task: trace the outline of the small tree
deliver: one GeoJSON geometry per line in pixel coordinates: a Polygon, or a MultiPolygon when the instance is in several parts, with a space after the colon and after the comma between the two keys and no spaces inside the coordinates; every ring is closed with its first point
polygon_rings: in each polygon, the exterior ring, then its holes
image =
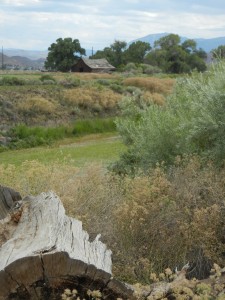
{"type": "Polygon", "coordinates": [[[55,70],[65,72],[70,70],[72,66],[79,57],[77,54],[84,55],[85,55],[85,49],[81,47],[80,43],[78,39],[72,40],[72,38],[66,38],[64,39],[60,38],[56,40],[56,43],[52,43],[50,47],[48,49],[49,52],[45,64],[46,69],[55,70]]]}

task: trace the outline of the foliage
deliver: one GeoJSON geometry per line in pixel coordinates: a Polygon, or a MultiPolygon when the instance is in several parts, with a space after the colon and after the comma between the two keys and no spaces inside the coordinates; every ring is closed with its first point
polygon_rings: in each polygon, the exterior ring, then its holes
{"type": "Polygon", "coordinates": [[[56,81],[54,77],[52,75],[48,74],[45,74],[40,77],[40,81],[44,82],[44,81],[48,80],[47,81],[49,80],[56,81]]]}
{"type": "Polygon", "coordinates": [[[57,108],[57,103],[54,101],[49,100],[41,96],[35,96],[27,98],[26,96],[23,102],[19,102],[17,106],[18,110],[22,112],[24,115],[28,116],[32,116],[42,114],[50,114],[55,112],[57,108]]]}
{"type": "Polygon", "coordinates": [[[196,47],[196,42],[193,40],[186,40],[181,45],[181,40],[179,36],[175,34],[170,34],[161,38],[155,42],[154,49],[145,56],[145,62],[154,66],[157,66],[167,73],[188,73],[192,70],[196,69],[199,71],[206,71],[206,66],[204,60],[206,57],[206,53],[201,49],[198,50],[196,47]]]}
{"type": "MultiPolygon", "coordinates": [[[[8,144],[8,148],[13,149],[27,148],[40,146],[43,145],[50,145],[53,141],[73,136],[79,136],[96,133],[100,133],[113,132],[117,129],[113,118],[108,118],[106,119],[95,119],[79,120],[72,126],[44,127],[39,126],[37,127],[29,127],[23,124],[13,127],[8,134],[11,138],[11,142],[8,144]]],[[[5,148],[1,150],[7,150],[6,146],[5,148]]]]}
{"type": "Polygon", "coordinates": [[[224,59],[225,57],[225,45],[220,45],[222,46],[219,46],[215,49],[214,49],[211,51],[213,58],[218,59],[224,59]]]}
{"type": "Polygon", "coordinates": [[[140,41],[136,41],[136,42],[131,43],[128,48],[129,49],[126,49],[124,53],[125,59],[126,62],[139,63],[143,63],[146,53],[151,50],[151,47],[149,43],[144,42],[140,41]]]}
{"type": "Polygon", "coordinates": [[[80,44],[78,39],[73,40],[72,38],[60,38],[56,40],[56,43],[52,43],[48,50],[49,51],[45,64],[46,69],[52,70],[56,70],[64,72],[69,71],[75,62],[78,57],[78,55],[85,55],[85,49],[82,48],[80,44]]]}
{"type": "Polygon", "coordinates": [[[11,144],[10,142],[9,146],[11,149],[16,148],[16,149],[23,148],[36,147],[42,145],[48,145],[50,144],[55,140],[61,139],[68,135],[68,128],[62,126],[54,128],[38,127],[26,127],[28,126],[22,124],[12,128],[10,133],[9,133],[12,139],[11,144]]]}
{"type": "Polygon", "coordinates": [[[73,128],[72,133],[75,135],[80,135],[98,133],[108,132],[112,132],[116,131],[116,126],[114,120],[115,119],[109,118],[107,119],[97,119],[81,120],[77,120],[73,128]]]}
{"type": "Polygon", "coordinates": [[[129,141],[128,152],[122,155],[121,159],[115,167],[119,172],[133,172],[135,168],[140,168],[147,171],[150,166],[153,166],[162,161],[167,165],[173,164],[177,155],[183,155],[186,153],[196,153],[207,159],[211,159],[217,164],[222,165],[225,158],[224,146],[224,141],[223,137],[225,133],[224,120],[224,109],[225,101],[224,92],[225,70],[225,65],[222,61],[220,64],[214,65],[208,73],[204,75],[200,74],[194,74],[190,77],[178,80],[175,90],[164,106],[152,105],[140,111],[138,119],[132,112],[134,111],[135,101],[130,100],[130,107],[126,109],[126,115],[117,121],[117,126],[125,142],[129,141]]]}
{"type": "Polygon", "coordinates": [[[127,45],[128,44],[124,41],[115,40],[113,44],[110,45],[110,47],[106,47],[102,50],[98,50],[91,58],[96,59],[102,58],[106,58],[112,65],[116,67],[120,66],[123,62],[123,52],[127,45]]]}
{"type": "Polygon", "coordinates": [[[6,77],[1,77],[0,80],[0,85],[15,86],[25,85],[26,82],[21,78],[19,78],[15,76],[4,76],[6,77]]]}
{"type": "Polygon", "coordinates": [[[167,78],[163,79],[151,77],[130,77],[132,78],[127,78],[123,80],[124,85],[129,86],[133,86],[143,88],[151,92],[155,92],[165,94],[165,95],[170,94],[173,88],[175,81],[172,79],[167,78]]]}
{"type": "Polygon", "coordinates": [[[79,109],[84,109],[89,110],[96,113],[100,113],[104,111],[111,111],[117,107],[117,103],[121,100],[121,96],[109,89],[101,89],[94,87],[79,87],[81,88],[72,89],[65,91],[65,95],[64,102],[68,104],[69,105],[73,106],[77,105],[79,109]]]}

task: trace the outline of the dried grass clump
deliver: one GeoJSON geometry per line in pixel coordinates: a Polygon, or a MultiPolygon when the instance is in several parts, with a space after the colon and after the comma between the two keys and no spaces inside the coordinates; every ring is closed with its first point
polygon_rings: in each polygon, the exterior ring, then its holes
{"type": "MultiPolygon", "coordinates": [[[[119,256],[125,259],[125,265],[129,267],[129,272],[133,269],[133,275],[142,280],[148,281],[151,272],[159,273],[168,266],[174,268],[183,264],[188,261],[192,262],[193,269],[191,275],[201,278],[207,275],[210,269],[212,261],[216,261],[224,265],[225,263],[223,255],[225,249],[224,236],[225,225],[223,219],[225,186],[224,185],[225,175],[224,170],[217,171],[211,164],[204,169],[197,158],[192,158],[182,166],[182,164],[171,170],[170,176],[158,167],[148,176],[135,177],[134,179],[127,179],[129,188],[126,191],[124,200],[119,207],[115,216],[115,221],[118,226],[118,238],[121,243],[119,256]]],[[[120,267],[115,271],[125,276],[129,273],[124,269],[120,267]]]]}
{"type": "MultiPolygon", "coordinates": [[[[101,79],[116,79],[120,77],[118,74],[99,73],[77,73],[75,74],[74,75],[74,76],[78,77],[82,80],[86,80],[101,79]]],[[[73,76],[73,75],[72,73],[71,76],[73,76]]]]}
{"type": "Polygon", "coordinates": [[[147,91],[148,92],[144,92],[143,97],[144,102],[146,102],[148,104],[156,104],[160,106],[163,106],[164,105],[166,100],[165,101],[165,97],[162,94],[158,93],[151,93],[147,91]]]}
{"type": "Polygon", "coordinates": [[[167,78],[166,79],[162,79],[151,77],[146,78],[138,77],[135,77],[131,78],[127,78],[123,80],[124,85],[129,86],[134,86],[142,88],[144,88],[152,93],[158,93],[162,94],[167,95],[171,93],[174,85],[175,84],[175,80],[167,78]]]}
{"type": "Polygon", "coordinates": [[[65,100],[68,104],[72,105],[76,105],[80,107],[85,109],[98,110],[110,110],[116,108],[119,101],[121,100],[121,96],[111,90],[107,89],[99,89],[90,87],[90,88],[85,87],[81,87],[79,88],[67,90],[64,92],[65,96],[65,100]]]}
{"type": "Polygon", "coordinates": [[[17,106],[19,111],[26,112],[40,113],[49,114],[54,113],[57,109],[58,105],[54,102],[47,99],[41,96],[34,96],[30,98],[25,98],[25,99],[18,102],[17,106]]]}

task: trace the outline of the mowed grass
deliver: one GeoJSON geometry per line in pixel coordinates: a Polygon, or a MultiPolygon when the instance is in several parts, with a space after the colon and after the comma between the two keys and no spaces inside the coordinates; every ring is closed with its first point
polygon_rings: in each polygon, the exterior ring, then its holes
{"type": "Polygon", "coordinates": [[[68,164],[80,167],[85,166],[83,165],[96,162],[100,163],[107,164],[116,160],[119,156],[125,149],[125,147],[120,139],[116,136],[112,134],[94,134],[79,138],[67,139],[62,142],[58,142],[50,147],[41,147],[18,150],[9,151],[0,153],[0,163],[5,165],[12,164],[17,166],[21,165],[25,161],[30,161],[35,160],[45,164],[50,164],[56,162],[64,164],[68,164]]]}

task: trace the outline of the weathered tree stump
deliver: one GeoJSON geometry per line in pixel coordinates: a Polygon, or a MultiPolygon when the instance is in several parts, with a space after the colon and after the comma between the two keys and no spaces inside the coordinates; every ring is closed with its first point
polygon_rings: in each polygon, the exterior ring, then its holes
{"type": "MultiPolygon", "coordinates": [[[[89,236],[82,228],[82,223],[75,219],[66,216],[64,208],[60,200],[52,191],[48,193],[43,193],[36,197],[27,197],[23,199],[22,204],[18,209],[14,209],[9,221],[9,215],[6,216],[7,209],[0,215],[5,217],[1,221],[0,226],[4,225],[6,229],[14,224],[11,235],[4,244],[0,245],[0,300],[7,299],[60,299],[65,289],[76,289],[80,299],[92,299],[87,296],[87,290],[99,290],[102,295],[102,299],[132,299],[133,291],[126,285],[112,278],[111,271],[111,251],[99,240],[99,236],[92,242],[89,241],[89,236]],[[16,219],[12,217],[18,214],[16,219]]],[[[2,203],[2,199],[0,197],[0,208],[5,207],[2,203]]]]}

